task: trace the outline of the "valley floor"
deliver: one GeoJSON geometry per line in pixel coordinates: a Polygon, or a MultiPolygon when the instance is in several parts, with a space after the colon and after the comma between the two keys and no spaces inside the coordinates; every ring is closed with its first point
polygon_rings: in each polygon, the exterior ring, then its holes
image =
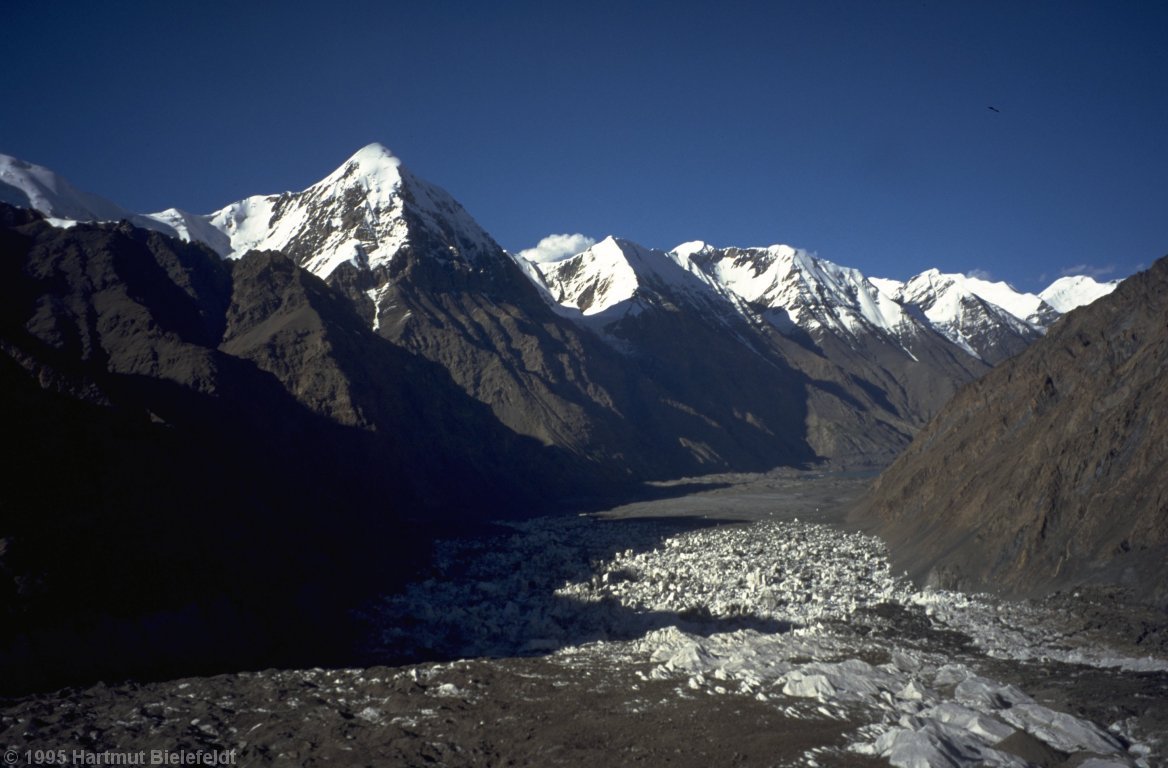
{"type": "Polygon", "coordinates": [[[1039,603],[1014,603],[978,596],[918,590],[891,572],[880,541],[839,527],[847,507],[868,482],[863,476],[775,473],[760,477],[725,476],[701,490],[679,483],[677,497],[634,503],[594,515],[542,518],[503,526],[497,535],[437,544],[431,574],[364,610],[371,666],[359,669],[263,671],[147,684],[124,683],[0,702],[0,745],[15,751],[8,764],[25,765],[34,750],[66,750],[68,765],[87,755],[178,754],[245,765],[747,765],[1009,765],[1152,766],[1162,764],[1168,749],[1168,660],[1157,621],[1107,604],[1108,595],[1064,595],[1039,603]]]}

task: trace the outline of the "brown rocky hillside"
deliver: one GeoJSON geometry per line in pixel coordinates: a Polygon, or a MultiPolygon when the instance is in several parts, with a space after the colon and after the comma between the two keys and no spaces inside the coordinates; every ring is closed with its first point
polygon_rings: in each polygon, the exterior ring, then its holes
{"type": "Polygon", "coordinates": [[[1064,316],[1040,342],[963,388],[879,479],[856,515],[876,526],[889,542],[895,559],[914,576],[942,586],[999,588],[1014,594],[1030,594],[1085,582],[1124,584],[1139,597],[1162,603],[1168,596],[1168,259],[1161,259],[1150,270],[1127,279],[1112,295],[1064,316]]]}

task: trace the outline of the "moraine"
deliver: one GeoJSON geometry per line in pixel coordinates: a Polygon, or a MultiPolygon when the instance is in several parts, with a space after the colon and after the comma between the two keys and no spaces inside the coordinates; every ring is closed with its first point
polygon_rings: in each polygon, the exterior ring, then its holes
{"type": "Polygon", "coordinates": [[[891,572],[879,540],[827,524],[860,482],[789,475],[730,482],[727,488],[620,508],[602,515],[542,518],[503,525],[492,536],[440,542],[428,577],[368,608],[371,659],[385,663],[360,669],[269,671],[163,683],[104,686],[7,702],[0,714],[5,743],[32,747],[76,743],[87,749],[126,750],[179,743],[201,751],[238,749],[242,764],[334,760],[457,765],[629,763],[692,765],[738,762],[749,765],[995,765],[1060,764],[1150,766],[1163,757],[1162,712],[1115,718],[1081,700],[1088,683],[1147,697],[1168,685],[1168,664],[1085,642],[1050,607],[917,589],[891,572]],[[1051,680],[1083,688],[1060,698],[1051,680]]]}

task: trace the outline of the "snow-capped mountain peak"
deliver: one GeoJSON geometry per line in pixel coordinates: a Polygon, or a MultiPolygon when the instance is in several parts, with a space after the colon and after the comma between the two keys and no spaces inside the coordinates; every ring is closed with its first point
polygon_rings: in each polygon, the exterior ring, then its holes
{"type": "Polygon", "coordinates": [[[229,237],[230,249],[226,256],[237,257],[252,249],[282,250],[297,259],[307,269],[324,278],[345,262],[369,270],[389,264],[401,250],[419,239],[441,246],[430,250],[453,259],[473,261],[480,252],[499,250],[490,237],[448,193],[415,177],[385,146],[375,143],[362,148],[328,176],[301,192],[246,198],[205,217],[210,225],[229,237]]]}
{"type": "Polygon", "coordinates": [[[0,201],[27,208],[38,210],[46,216],[54,219],[79,221],[98,220],[102,221],[129,218],[132,214],[111,201],[96,195],[79,190],[62,177],[45,167],[24,161],[8,155],[0,154],[0,201]]]}
{"type": "Polygon", "coordinates": [[[1032,324],[1042,323],[1044,318],[1051,313],[1040,297],[1032,293],[1018,291],[1004,281],[991,281],[973,277],[966,277],[965,281],[971,291],[982,298],[1004,309],[1016,318],[1032,324]]]}
{"type": "Polygon", "coordinates": [[[401,167],[402,163],[400,159],[394,155],[392,151],[379,142],[373,142],[356,151],[342,167],[355,166],[368,175],[378,177],[389,177],[401,167]]]}
{"type": "Polygon", "coordinates": [[[703,241],[697,240],[679,244],[670,251],[677,256],[683,262],[691,260],[696,256],[704,253],[708,253],[714,251],[715,247],[703,241]]]}
{"type": "Polygon", "coordinates": [[[620,302],[632,298],[640,284],[636,263],[644,261],[640,248],[631,243],[609,236],[568,261],[575,262],[557,270],[557,281],[564,303],[574,305],[585,315],[597,314],[620,302]]]}
{"type": "Polygon", "coordinates": [[[1120,281],[1116,280],[1101,283],[1086,275],[1060,277],[1038,295],[1061,314],[1088,304],[1114,291],[1120,281]]]}
{"type": "Polygon", "coordinates": [[[395,198],[401,194],[404,168],[401,161],[386,147],[378,143],[372,143],[360,149],[335,170],[323,179],[309,187],[303,194],[315,191],[321,191],[357,189],[364,192],[364,202],[377,208],[391,208],[395,198]]]}
{"type": "MultiPolygon", "coordinates": [[[[721,248],[700,240],[685,242],[668,251],[652,250],[611,236],[576,255],[555,263],[535,264],[512,257],[558,311],[578,316],[610,315],[607,310],[623,305],[634,314],[651,305],[674,308],[679,304],[769,323],[784,332],[832,333],[851,339],[872,331],[895,335],[901,342],[927,324],[970,353],[992,362],[1014,353],[1038,336],[1059,314],[1109,293],[1116,285],[1082,277],[1062,278],[1038,295],[1016,291],[1009,284],[931,269],[904,282],[873,278],[786,244],[747,248],[721,248]]],[[[236,258],[251,250],[281,250],[318,276],[327,277],[343,264],[370,271],[388,268],[403,252],[475,271],[506,256],[500,247],[447,192],[416,177],[385,145],[373,143],[359,149],[331,173],[302,191],[248,197],[205,216],[172,208],[149,215],[134,214],[104,198],[81,191],[51,170],[0,154],[0,200],[41,211],[61,227],[76,221],[130,220],[133,224],[207,244],[222,256],[236,258]]],[[[379,272],[374,283],[382,287],[390,278],[379,272]]]]}
{"type": "Polygon", "coordinates": [[[1016,353],[1040,336],[1045,327],[1058,314],[1036,295],[1017,291],[1004,282],[994,282],[957,273],[944,273],[937,269],[929,269],[902,283],[891,280],[878,280],[881,289],[903,305],[915,308],[941,333],[969,353],[992,363],[1016,353]]]}
{"type": "Polygon", "coordinates": [[[1005,311],[1018,320],[1033,326],[1044,326],[1057,314],[1037,295],[1017,290],[1004,281],[992,281],[959,273],[943,273],[934,267],[916,275],[903,284],[898,299],[921,307],[938,302],[950,302],[959,301],[961,297],[975,296],[1005,311]]]}
{"type": "Polygon", "coordinates": [[[630,241],[609,236],[580,253],[560,261],[539,266],[553,297],[562,306],[578,309],[584,316],[597,315],[621,303],[635,298],[644,284],[678,269],[663,252],[647,249],[630,241]]]}

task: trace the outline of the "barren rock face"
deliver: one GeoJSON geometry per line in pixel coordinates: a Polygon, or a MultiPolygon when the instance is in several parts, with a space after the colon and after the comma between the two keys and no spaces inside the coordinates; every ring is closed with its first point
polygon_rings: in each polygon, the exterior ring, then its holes
{"type": "Polygon", "coordinates": [[[1168,595],[1168,422],[1168,260],[1162,259],[1149,270],[1126,281],[1110,296],[1068,314],[1040,342],[961,391],[878,482],[859,515],[878,524],[900,566],[939,584],[1000,587],[1014,593],[1029,593],[1090,580],[1132,585],[1146,600],[1163,601],[1168,595]]]}

